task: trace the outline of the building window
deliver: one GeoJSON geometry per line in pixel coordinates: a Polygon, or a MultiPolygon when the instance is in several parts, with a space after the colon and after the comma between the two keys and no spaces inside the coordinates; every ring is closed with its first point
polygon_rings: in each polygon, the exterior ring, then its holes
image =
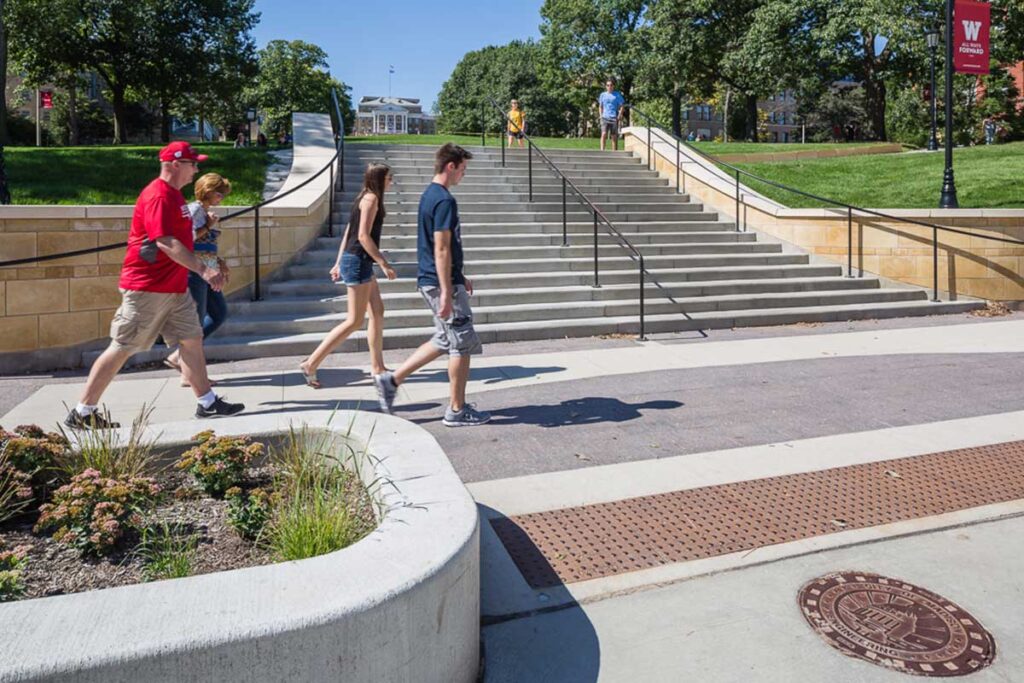
{"type": "Polygon", "coordinates": [[[688,109],[684,109],[682,113],[682,116],[683,120],[687,120],[687,122],[690,118],[690,110],[688,109]]]}
{"type": "Polygon", "coordinates": [[[775,123],[776,121],[776,117],[775,112],[769,112],[768,115],[768,119],[769,123],[775,123]]]}

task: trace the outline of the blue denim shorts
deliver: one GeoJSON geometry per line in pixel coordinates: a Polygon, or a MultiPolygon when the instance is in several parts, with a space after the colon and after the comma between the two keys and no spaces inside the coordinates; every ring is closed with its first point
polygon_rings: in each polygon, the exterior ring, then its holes
{"type": "Polygon", "coordinates": [[[347,252],[342,257],[340,271],[343,282],[348,286],[353,286],[365,284],[373,280],[374,276],[372,259],[362,257],[358,255],[347,252]]]}

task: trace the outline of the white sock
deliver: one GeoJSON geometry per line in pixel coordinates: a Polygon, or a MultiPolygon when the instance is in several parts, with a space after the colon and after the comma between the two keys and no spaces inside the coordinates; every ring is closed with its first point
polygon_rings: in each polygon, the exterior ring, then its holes
{"type": "Polygon", "coordinates": [[[86,417],[98,411],[98,406],[94,405],[87,405],[79,402],[76,407],[76,412],[82,417],[86,417]]]}
{"type": "Polygon", "coordinates": [[[197,399],[199,403],[204,409],[209,409],[217,399],[215,392],[211,388],[207,393],[197,399]]]}

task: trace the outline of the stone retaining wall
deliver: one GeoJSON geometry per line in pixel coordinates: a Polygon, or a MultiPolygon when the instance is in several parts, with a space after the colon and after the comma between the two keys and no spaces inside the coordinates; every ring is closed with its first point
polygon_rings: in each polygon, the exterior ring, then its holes
{"type": "MultiPolygon", "coordinates": [[[[108,335],[109,323],[121,299],[117,287],[124,249],[0,269],[0,372],[79,364],[82,350],[99,343],[108,335]]],[[[127,240],[133,206],[0,206],[0,262],[109,245],[127,240]]],[[[321,233],[328,216],[328,174],[324,174],[302,189],[260,211],[260,277],[270,275],[321,233]]],[[[294,114],[295,155],[290,176],[281,191],[294,187],[323,167],[334,153],[333,133],[329,117],[324,114],[294,114]]],[[[254,216],[252,212],[223,223],[218,248],[232,269],[228,293],[247,291],[254,280],[255,260],[254,216]]],[[[221,216],[243,207],[218,207],[221,216]]]]}
{"type": "MultiPolygon", "coordinates": [[[[942,297],[966,296],[1001,301],[1024,301],[1024,246],[1000,243],[988,239],[939,231],[939,289],[942,297]]],[[[933,281],[932,228],[854,213],[852,225],[854,275],[862,271],[908,284],[930,288],[933,281]]],[[[764,233],[846,266],[848,250],[848,217],[845,209],[790,209],[741,184],[740,225],[764,233]]],[[[1024,240],[1024,209],[877,209],[892,216],[963,229],[975,234],[1024,240]]],[[[736,218],[735,180],[693,152],[683,149],[679,166],[682,191],[727,217],[736,218]]],[[[674,162],[675,144],[670,137],[654,128],[652,142],[655,149],[654,164],[659,173],[675,184],[677,168],[674,162]]],[[[625,149],[647,159],[647,128],[637,127],[625,129],[625,149]]],[[[937,199],[940,179],[936,183],[937,199]]]]}

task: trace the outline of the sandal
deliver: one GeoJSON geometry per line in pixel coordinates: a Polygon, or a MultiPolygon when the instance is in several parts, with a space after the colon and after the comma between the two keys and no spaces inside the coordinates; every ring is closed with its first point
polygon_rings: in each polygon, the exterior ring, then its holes
{"type": "Polygon", "coordinates": [[[319,389],[323,387],[317,377],[317,373],[315,370],[311,372],[306,372],[301,364],[299,367],[300,374],[302,375],[306,385],[315,389],[319,389]]]}
{"type": "Polygon", "coordinates": [[[163,359],[162,363],[163,365],[180,373],[181,371],[180,363],[176,363],[169,358],[171,357],[166,357],[168,358],[163,359]]]}

